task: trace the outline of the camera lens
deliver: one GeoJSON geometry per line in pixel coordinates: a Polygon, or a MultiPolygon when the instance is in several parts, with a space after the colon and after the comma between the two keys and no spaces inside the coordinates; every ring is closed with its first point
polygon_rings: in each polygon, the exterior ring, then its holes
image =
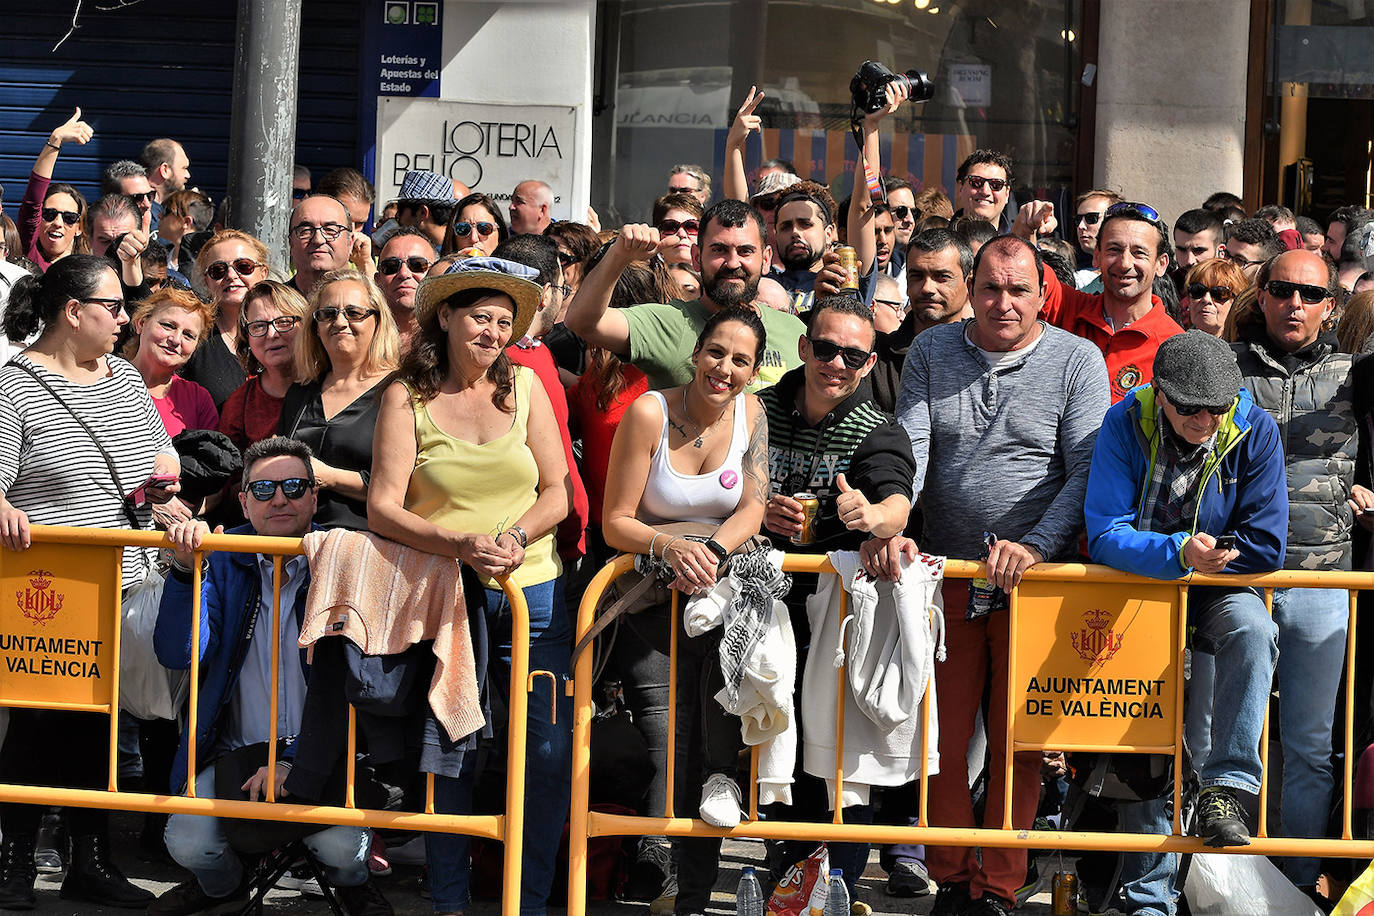
{"type": "Polygon", "coordinates": [[[904,76],[897,76],[896,79],[906,82],[909,92],[909,102],[923,102],[932,98],[934,94],[934,85],[923,71],[917,70],[907,70],[904,76]]]}

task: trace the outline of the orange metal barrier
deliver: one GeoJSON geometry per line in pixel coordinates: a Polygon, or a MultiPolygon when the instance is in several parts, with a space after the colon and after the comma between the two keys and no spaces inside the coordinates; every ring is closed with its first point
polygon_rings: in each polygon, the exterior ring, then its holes
{"type": "MultiPolygon", "coordinates": [[[[108,703],[0,699],[0,706],[90,711],[108,714],[110,741],[107,791],[0,784],[0,801],[302,822],[459,833],[501,841],[504,845],[503,912],[519,911],[523,838],[527,695],[538,672],[529,672],[529,611],[520,589],[500,580],[512,610],[512,648],[506,804],[504,815],[447,815],[434,813],[434,777],[428,776],[423,814],[359,808],[354,803],[356,713],[349,707],[346,797],[343,807],[273,801],[274,786],[267,780],[265,802],[200,798],[195,795],[195,749],[198,716],[198,690],[190,690],[188,721],[189,741],[187,796],[172,796],[124,792],[118,788],[119,669],[120,635],[120,546],[171,547],[160,533],[34,525],[31,533],[35,551],[43,544],[105,548],[115,571],[111,580],[108,567],[47,572],[54,578],[67,577],[77,591],[100,582],[113,582],[113,619],[98,622],[112,628],[109,678],[113,684],[108,703]]],[[[277,633],[283,557],[303,554],[300,539],[210,534],[194,562],[191,646],[200,646],[201,560],[204,552],[216,551],[260,554],[273,556],[273,590],[269,632],[277,633]]],[[[274,766],[276,753],[279,640],[273,639],[268,769],[274,766]]],[[[0,571],[7,580],[27,575],[26,554],[0,550],[0,571]]],[[[61,604],[55,596],[29,593],[32,604],[40,608],[61,604]]],[[[190,683],[200,683],[200,652],[191,652],[190,683]]],[[[26,592],[19,591],[21,610],[26,592]]]]}
{"type": "MultiPolygon", "coordinates": [[[[838,807],[831,823],[758,820],[758,748],[752,749],[746,819],[737,827],[723,830],[675,813],[676,676],[680,602],[676,591],[672,599],[666,803],[661,816],[622,816],[589,810],[593,694],[593,652],[582,653],[574,672],[574,727],[568,906],[570,916],[586,913],[587,842],[590,837],[626,835],[710,836],[746,838],[1031,848],[1317,856],[1374,857],[1374,840],[1352,839],[1353,715],[1354,646],[1356,635],[1356,591],[1374,588],[1374,573],[1284,571],[1252,576],[1192,576],[1178,580],[1147,579],[1100,566],[1044,563],[1032,568],[1009,596],[1010,633],[1004,806],[1001,828],[932,827],[927,819],[927,760],[922,752],[917,826],[846,824],[838,807]],[[1011,827],[1013,751],[1054,750],[1171,754],[1175,773],[1182,773],[1183,679],[1189,587],[1201,585],[1260,587],[1271,614],[1274,588],[1337,588],[1349,591],[1349,616],[1345,662],[1343,809],[1341,838],[1321,839],[1269,837],[1267,818],[1269,721],[1267,709],[1260,750],[1263,767],[1257,829],[1249,846],[1214,849],[1203,845],[1200,838],[1181,835],[1181,779],[1174,779],[1173,835],[1025,830],[1011,827]],[[1148,596],[1127,602],[1133,621],[1155,626],[1165,634],[1164,645],[1152,645],[1153,658],[1166,657],[1168,677],[1150,681],[1173,698],[1160,712],[1161,722],[1139,732],[1154,735],[1143,741],[1017,739],[1018,730],[1034,733],[1037,725],[1018,702],[1018,643],[1041,649],[1051,641],[1041,626],[1029,626],[1032,602],[1040,609],[1054,604],[1040,593],[1053,590],[1068,593],[1085,585],[1096,592],[1148,596]],[[1169,595],[1176,613],[1159,614],[1159,595],[1169,595]]],[[[601,595],[617,577],[633,569],[633,556],[622,555],[600,570],[588,586],[578,612],[576,639],[589,631],[601,595]]],[[[1093,617],[1082,632],[1082,658],[1099,661],[1124,641],[1093,617]]],[[[844,668],[838,677],[835,797],[840,798],[843,781],[844,668]]],[[[836,574],[825,556],[788,554],[783,564],[786,572],[836,574]]],[[[943,570],[947,579],[985,576],[984,564],[950,559],[943,570]]],[[[922,749],[927,745],[932,695],[928,689],[922,703],[922,749]]]]}

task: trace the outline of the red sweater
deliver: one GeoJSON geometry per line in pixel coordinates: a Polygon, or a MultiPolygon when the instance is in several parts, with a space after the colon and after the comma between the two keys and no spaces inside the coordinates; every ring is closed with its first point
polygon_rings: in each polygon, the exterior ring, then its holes
{"type": "Polygon", "coordinates": [[[593,387],[588,376],[583,375],[568,393],[570,411],[579,425],[583,443],[583,467],[591,501],[591,520],[598,525],[602,524],[605,491],[611,448],[614,436],[626,410],[638,397],[649,390],[649,380],[640,370],[626,364],[623,368],[626,385],[603,413],[597,406],[597,398],[600,392],[593,387]]]}
{"type": "Polygon", "coordinates": [[[1107,366],[1112,404],[1118,402],[1133,388],[1151,382],[1154,356],[1161,341],[1184,331],[1167,313],[1158,297],[1152,297],[1153,307],[1142,317],[1124,328],[1114,331],[1105,319],[1103,308],[1103,294],[1088,294],[1062,285],[1052,271],[1046,266],[1044,273],[1047,292],[1041,315],[1047,322],[1093,342],[1102,353],[1107,366]]]}
{"type": "Polygon", "coordinates": [[[573,454],[569,424],[569,411],[567,397],[559,377],[557,367],[549,351],[541,342],[525,340],[511,345],[505,350],[513,363],[531,368],[540,380],[551,401],[556,420],[559,425],[566,458],[573,486],[573,501],[571,513],[559,525],[557,538],[560,557],[565,561],[575,560],[586,553],[585,532],[589,514],[588,495],[573,454]]]}

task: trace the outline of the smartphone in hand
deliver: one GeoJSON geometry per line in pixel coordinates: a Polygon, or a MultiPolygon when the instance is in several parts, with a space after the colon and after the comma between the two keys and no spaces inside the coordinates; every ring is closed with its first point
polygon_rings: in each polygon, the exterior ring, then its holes
{"type": "Polygon", "coordinates": [[[150,491],[160,491],[170,484],[176,482],[180,476],[176,474],[152,474],[142,483],[127,495],[126,498],[134,508],[140,508],[150,501],[150,491]]]}
{"type": "Polygon", "coordinates": [[[1216,537],[1216,549],[1225,550],[1231,550],[1235,548],[1236,538],[1235,534],[1227,534],[1216,537]]]}

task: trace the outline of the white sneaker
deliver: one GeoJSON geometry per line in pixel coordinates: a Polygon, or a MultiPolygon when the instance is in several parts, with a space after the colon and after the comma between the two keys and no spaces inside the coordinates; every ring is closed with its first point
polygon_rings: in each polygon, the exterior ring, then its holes
{"type": "Polygon", "coordinates": [[[724,828],[731,828],[739,825],[742,817],[741,804],[741,792],[736,782],[726,775],[717,773],[709,776],[704,785],[699,810],[702,820],[713,826],[724,828]]]}
{"type": "Polygon", "coordinates": [[[301,862],[291,868],[278,879],[276,887],[283,890],[294,890],[301,895],[323,898],[324,894],[309,868],[301,862]]]}

